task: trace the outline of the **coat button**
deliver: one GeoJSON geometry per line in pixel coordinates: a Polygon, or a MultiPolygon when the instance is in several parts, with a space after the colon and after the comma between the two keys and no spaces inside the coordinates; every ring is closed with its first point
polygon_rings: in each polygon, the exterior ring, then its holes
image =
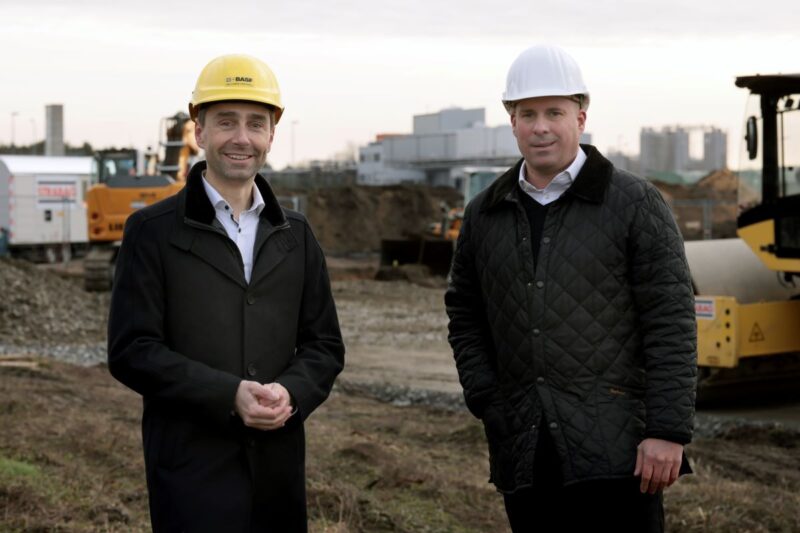
{"type": "Polygon", "coordinates": [[[523,236],[522,239],[523,242],[527,241],[527,237],[525,236],[523,236]]]}
{"type": "Polygon", "coordinates": [[[541,288],[540,289],[544,287],[544,282],[540,280],[541,281],[537,281],[536,284],[537,288],[541,288]]]}
{"type": "Polygon", "coordinates": [[[552,240],[548,237],[544,237],[542,240],[542,243],[545,244],[549,244],[551,241],[552,240]]]}
{"type": "Polygon", "coordinates": [[[534,336],[539,336],[541,332],[539,329],[534,329],[532,332],[534,336]]]}
{"type": "Polygon", "coordinates": [[[246,299],[248,305],[253,305],[255,302],[255,297],[252,295],[248,295],[246,299]]]}
{"type": "Polygon", "coordinates": [[[552,422],[549,424],[549,428],[554,430],[558,428],[558,424],[556,422],[552,422]]]}
{"type": "Polygon", "coordinates": [[[256,366],[252,363],[249,363],[247,367],[247,372],[250,377],[255,376],[257,372],[256,366]]]}
{"type": "Polygon", "coordinates": [[[537,383],[540,384],[544,384],[545,380],[544,378],[540,376],[540,377],[537,378],[537,383]]]}

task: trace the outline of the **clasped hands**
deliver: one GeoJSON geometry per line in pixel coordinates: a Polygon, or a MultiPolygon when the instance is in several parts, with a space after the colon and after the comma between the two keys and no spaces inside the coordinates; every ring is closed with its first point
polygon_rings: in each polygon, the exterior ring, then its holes
{"type": "Polygon", "coordinates": [[[293,407],[291,403],[291,396],[285,387],[278,383],[263,384],[253,381],[242,380],[238,388],[235,399],[235,410],[246,426],[261,430],[273,430],[284,426],[293,413],[293,407]]]}

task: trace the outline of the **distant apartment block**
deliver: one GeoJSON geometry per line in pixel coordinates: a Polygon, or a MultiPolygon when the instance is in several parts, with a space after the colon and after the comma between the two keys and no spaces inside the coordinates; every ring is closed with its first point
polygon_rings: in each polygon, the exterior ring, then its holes
{"type": "Polygon", "coordinates": [[[727,134],[719,129],[707,126],[688,127],[684,126],[674,126],[656,130],[652,128],[643,128],[640,133],[640,150],[639,167],[641,172],[647,176],[666,172],[679,173],[690,171],[704,171],[709,172],[725,168],[727,159],[727,134]],[[703,133],[703,156],[699,159],[691,159],[690,154],[690,134],[703,133]]]}
{"type": "Polygon", "coordinates": [[[704,169],[710,171],[722,169],[727,167],[727,134],[721,130],[716,128],[712,128],[704,133],[704,169]]]}

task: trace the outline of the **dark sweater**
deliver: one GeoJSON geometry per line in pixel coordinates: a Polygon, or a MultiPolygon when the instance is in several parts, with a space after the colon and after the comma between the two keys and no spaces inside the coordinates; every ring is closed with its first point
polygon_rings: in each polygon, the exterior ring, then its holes
{"type": "Polygon", "coordinates": [[[522,204],[525,210],[530,227],[530,241],[534,260],[534,264],[538,262],[538,256],[544,223],[548,208],[548,205],[543,205],[536,201],[523,191],[519,191],[519,196],[522,200],[522,204]]]}

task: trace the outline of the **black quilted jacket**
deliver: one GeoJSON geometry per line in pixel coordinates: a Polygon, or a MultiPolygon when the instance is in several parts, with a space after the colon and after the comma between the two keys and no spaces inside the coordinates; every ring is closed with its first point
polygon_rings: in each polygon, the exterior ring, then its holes
{"type": "Polygon", "coordinates": [[[449,335],[468,409],[484,421],[490,452],[491,481],[504,493],[531,485],[533,459],[540,427],[546,424],[560,456],[565,483],[633,475],[638,442],[649,436],[688,444],[693,432],[696,373],[696,329],[693,294],[681,236],[666,204],[651,183],[614,168],[593,146],[582,145],[588,159],[568,191],[548,207],[536,266],[529,241],[530,227],[518,195],[519,162],[467,206],[445,298],[449,322],[449,335]]]}

